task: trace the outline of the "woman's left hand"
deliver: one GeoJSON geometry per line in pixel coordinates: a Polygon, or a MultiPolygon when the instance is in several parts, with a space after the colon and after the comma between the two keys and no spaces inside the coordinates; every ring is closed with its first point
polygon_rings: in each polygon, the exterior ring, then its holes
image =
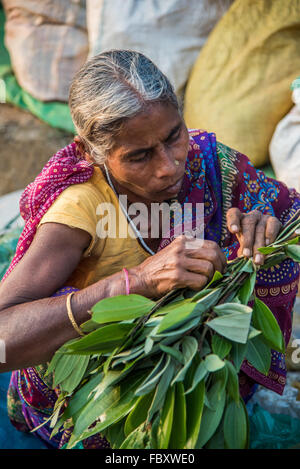
{"type": "Polygon", "coordinates": [[[247,213],[241,213],[238,208],[230,208],[227,213],[227,226],[230,232],[236,235],[240,245],[238,252],[238,256],[253,257],[254,263],[261,265],[264,263],[264,255],[258,251],[258,248],[268,245],[275,241],[281,227],[281,222],[275,217],[268,215],[264,215],[256,209],[247,213]]]}

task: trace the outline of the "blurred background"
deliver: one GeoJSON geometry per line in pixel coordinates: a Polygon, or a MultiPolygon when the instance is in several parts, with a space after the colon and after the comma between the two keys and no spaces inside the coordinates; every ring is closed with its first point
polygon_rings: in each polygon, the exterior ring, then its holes
{"type": "MultiPolygon", "coordinates": [[[[217,139],[247,155],[255,166],[264,170],[267,174],[300,191],[300,0],[0,0],[0,279],[4,274],[12,256],[23,224],[18,212],[18,203],[21,192],[36,176],[51,156],[74,139],[74,130],[68,107],[68,91],[73,75],[89,57],[108,49],[121,48],[139,50],[153,60],[170,79],[182,103],[185,120],[189,128],[202,128],[216,133],[217,139]]],[[[297,387],[299,366],[290,362],[290,385],[282,399],[262,390],[258,397],[259,404],[253,429],[261,437],[256,446],[270,444],[272,448],[300,442],[300,413],[297,387]],[[269,430],[276,436],[270,443],[269,430]],[[266,441],[261,435],[268,428],[266,441]],[[288,438],[289,433],[294,435],[294,441],[288,438]]],[[[2,438],[8,430],[8,425],[0,430],[0,448],[8,444],[15,448],[28,444],[10,432],[10,444],[2,438]]],[[[297,300],[294,317],[294,338],[300,338],[300,308],[297,300]]],[[[4,396],[7,383],[4,375],[0,381],[0,400],[4,396]]],[[[5,404],[2,405],[0,417],[5,419],[5,404]]]]}

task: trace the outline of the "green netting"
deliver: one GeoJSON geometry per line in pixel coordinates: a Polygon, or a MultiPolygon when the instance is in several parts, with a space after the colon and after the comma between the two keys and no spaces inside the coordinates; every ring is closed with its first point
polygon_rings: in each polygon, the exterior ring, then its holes
{"type": "Polygon", "coordinates": [[[44,102],[40,101],[21,88],[16,79],[12,69],[8,52],[4,44],[4,31],[5,15],[2,6],[0,2],[0,79],[5,83],[5,101],[27,110],[37,117],[54,127],[74,133],[75,132],[68,105],[66,103],[56,102],[44,102]]]}

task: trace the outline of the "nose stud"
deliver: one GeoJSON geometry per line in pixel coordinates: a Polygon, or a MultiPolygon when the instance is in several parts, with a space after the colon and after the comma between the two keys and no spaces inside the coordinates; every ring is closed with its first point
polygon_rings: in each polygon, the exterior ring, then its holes
{"type": "Polygon", "coordinates": [[[179,166],[180,162],[177,160],[174,161],[174,162],[176,166],[179,166]]]}

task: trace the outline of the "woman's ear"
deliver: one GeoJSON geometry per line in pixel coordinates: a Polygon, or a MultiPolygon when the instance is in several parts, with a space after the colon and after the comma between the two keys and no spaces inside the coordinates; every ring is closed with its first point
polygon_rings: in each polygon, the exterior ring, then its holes
{"type": "Polygon", "coordinates": [[[83,142],[80,136],[76,135],[74,138],[74,141],[76,145],[77,149],[80,154],[88,163],[93,164],[94,162],[91,156],[88,152],[85,151],[85,147],[83,142]]]}

